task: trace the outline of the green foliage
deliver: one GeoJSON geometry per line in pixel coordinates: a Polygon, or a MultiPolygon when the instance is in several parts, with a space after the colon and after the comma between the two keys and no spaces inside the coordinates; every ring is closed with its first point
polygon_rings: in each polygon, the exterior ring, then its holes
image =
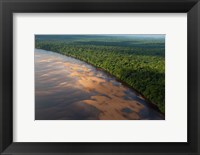
{"type": "Polygon", "coordinates": [[[79,59],[94,65],[95,66],[103,69],[116,77],[135,89],[142,94],[149,100],[156,105],[157,105],[161,112],[165,113],[165,44],[163,40],[155,39],[156,40],[148,39],[129,39],[111,38],[107,39],[107,37],[95,38],[85,36],[84,38],[78,37],[74,37],[67,39],[60,38],[55,40],[46,38],[44,39],[36,39],[36,43],[35,47],[41,49],[48,50],[56,52],[79,59]]]}

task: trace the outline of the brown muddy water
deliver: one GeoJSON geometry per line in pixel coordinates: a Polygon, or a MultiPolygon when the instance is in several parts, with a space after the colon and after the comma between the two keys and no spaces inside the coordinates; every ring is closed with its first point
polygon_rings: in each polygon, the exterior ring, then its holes
{"type": "Polygon", "coordinates": [[[35,49],[35,119],[38,120],[156,120],[165,119],[162,115],[149,105],[147,101],[131,89],[124,85],[113,77],[98,69],[82,61],[53,52],[37,49],[35,49]]]}

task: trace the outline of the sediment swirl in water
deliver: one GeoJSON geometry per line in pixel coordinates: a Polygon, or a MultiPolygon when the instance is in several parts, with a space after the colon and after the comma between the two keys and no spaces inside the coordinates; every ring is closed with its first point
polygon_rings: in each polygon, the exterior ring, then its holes
{"type": "Polygon", "coordinates": [[[150,107],[146,101],[139,95],[139,96],[132,90],[120,83],[114,78],[86,63],[73,58],[49,51],[35,49],[35,120],[99,120],[123,120],[130,119],[134,120],[141,119],[163,119],[162,115],[150,107]]]}

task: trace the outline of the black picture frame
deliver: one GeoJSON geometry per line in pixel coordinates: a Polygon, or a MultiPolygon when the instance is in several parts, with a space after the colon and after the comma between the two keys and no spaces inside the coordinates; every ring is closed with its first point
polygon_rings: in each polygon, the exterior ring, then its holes
{"type": "Polygon", "coordinates": [[[200,94],[199,96],[200,82],[199,80],[200,76],[200,29],[200,4],[199,0],[81,0],[4,0],[0,0],[0,79],[0,150],[1,154],[51,154],[113,154],[133,154],[137,155],[156,154],[172,154],[195,155],[200,154],[200,94]],[[74,12],[103,12],[122,13],[127,12],[144,13],[187,13],[188,23],[188,27],[187,31],[188,35],[188,53],[188,62],[187,66],[188,70],[188,81],[187,85],[188,89],[188,143],[116,143],[53,143],[55,142],[47,143],[31,143],[13,142],[13,13],[49,13],[49,12],[53,13],[74,12]]]}

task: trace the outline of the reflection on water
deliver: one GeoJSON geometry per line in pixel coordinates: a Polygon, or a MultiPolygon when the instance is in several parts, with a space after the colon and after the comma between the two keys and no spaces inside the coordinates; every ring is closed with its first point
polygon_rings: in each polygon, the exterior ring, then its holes
{"type": "Polygon", "coordinates": [[[97,119],[106,120],[113,120],[136,119],[163,119],[162,115],[161,115],[149,106],[141,96],[136,95],[136,93],[119,82],[114,78],[86,63],[73,58],[49,51],[35,49],[35,119],[38,120],[99,120],[97,119]]]}

